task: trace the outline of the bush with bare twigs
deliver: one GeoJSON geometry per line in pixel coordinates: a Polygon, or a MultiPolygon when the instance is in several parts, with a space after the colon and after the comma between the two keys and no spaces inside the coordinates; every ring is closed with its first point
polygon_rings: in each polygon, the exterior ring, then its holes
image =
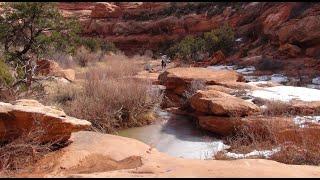
{"type": "MultiPolygon", "coordinates": [[[[318,129],[313,129],[312,131],[299,128],[293,124],[281,120],[276,119],[258,119],[249,123],[242,123],[236,130],[234,134],[230,136],[225,138],[225,143],[231,146],[230,147],[229,151],[237,153],[248,153],[254,150],[269,150],[275,148],[280,148],[280,151],[276,152],[268,158],[276,161],[289,164],[297,164],[320,165],[320,144],[318,143],[318,139],[320,134],[318,129]],[[280,132],[287,129],[289,129],[294,132],[294,136],[288,139],[282,134],[280,132]]],[[[219,152],[213,158],[222,160],[231,159],[224,155],[224,152],[219,152]]]]}
{"type": "Polygon", "coordinates": [[[125,59],[110,59],[105,62],[105,64],[98,67],[90,67],[84,75],[84,82],[80,89],[61,88],[52,95],[55,102],[59,101],[66,113],[76,117],[88,120],[92,122],[94,129],[106,133],[110,133],[117,129],[144,125],[150,123],[153,118],[152,113],[151,113],[156,106],[160,104],[162,97],[160,91],[157,91],[152,88],[152,83],[144,80],[132,78],[132,76],[138,73],[143,68],[136,61],[127,58],[125,59]]]}

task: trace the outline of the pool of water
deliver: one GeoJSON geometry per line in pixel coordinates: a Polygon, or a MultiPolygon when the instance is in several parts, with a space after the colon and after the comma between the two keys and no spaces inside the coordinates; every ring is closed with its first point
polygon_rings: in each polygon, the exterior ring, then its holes
{"type": "Polygon", "coordinates": [[[176,157],[180,157],[188,159],[211,159],[214,153],[223,149],[227,147],[222,143],[222,141],[196,127],[192,120],[188,116],[176,115],[165,111],[159,110],[157,112],[160,118],[154,124],[142,127],[132,128],[120,131],[118,135],[136,139],[141,141],[154,147],[160,151],[176,157]]]}

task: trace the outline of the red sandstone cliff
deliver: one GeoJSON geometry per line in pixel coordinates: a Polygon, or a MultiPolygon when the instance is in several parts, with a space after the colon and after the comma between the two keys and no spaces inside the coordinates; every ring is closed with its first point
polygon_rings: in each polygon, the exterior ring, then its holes
{"type": "Polygon", "coordinates": [[[238,38],[242,38],[243,42],[239,46],[239,53],[234,57],[239,57],[242,50],[247,49],[250,56],[263,54],[272,56],[275,58],[318,58],[320,51],[316,50],[320,47],[320,3],[287,2],[283,3],[268,2],[236,3],[211,3],[209,7],[202,8],[185,13],[185,9],[189,7],[187,3],[176,3],[175,8],[179,8],[183,10],[181,14],[173,14],[169,11],[173,8],[173,3],[137,3],[120,3],[91,2],[87,3],[59,3],[58,5],[65,16],[78,16],[83,26],[83,35],[100,37],[114,42],[120,49],[128,53],[133,52],[142,52],[148,49],[155,50],[169,42],[176,40],[190,34],[199,34],[215,28],[226,22],[230,24],[234,29],[238,38]],[[211,11],[213,15],[208,15],[211,11]]]}

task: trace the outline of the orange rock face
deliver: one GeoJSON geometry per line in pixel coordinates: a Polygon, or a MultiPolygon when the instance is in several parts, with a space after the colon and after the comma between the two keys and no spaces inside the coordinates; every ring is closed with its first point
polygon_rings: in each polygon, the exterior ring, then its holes
{"type": "Polygon", "coordinates": [[[204,113],[209,115],[228,116],[240,116],[249,115],[255,112],[259,112],[259,107],[258,107],[254,104],[228,94],[214,90],[203,91],[199,91],[190,98],[190,103],[192,108],[194,109],[198,112],[204,113]]]}
{"type": "Polygon", "coordinates": [[[42,104],[35,100],[22,99],[17,101],[12,104],[0,102],[0,113],[1,117],[0,122],[0,142],[7,142],[22,136],[28,135],[34,136],[40,142],[57,142],[64,141],[68,140],[72,132],[83,130],[90,127],[91,123],[85,120],[82,120],[67,116],[63,111],[56,109],[52,107],[42,105],[42,104]]]}
{"type": "Polygon", "coordinates": [[[70,81],[74,81],[75,79],[75,71],[72,69],[63,69],[59,66],[60,65],[52,60],[43,59],[38,61],[37,62],[38,67],[36,69],[36,73],[43,75],[47,75],[52,76],[62,77],[70,81]]]}
{"type": "MultiPolygon", "coordinates": [[[[262,36],[268,37],[269,41],[264,43],[271,44],[277,46],[288,43],[294,45],[301,45],[310,48],[320,44],[319,23],[319,13],[320,5],[317,3],[305,3],[299,2],[277,3],[260,2],[258,3],[243,3],[236,8],[236,6],[219,6],[220,12],[211,15],[206,11],[197,12],[189,7],[190,13],[179,15],[170,14],[172,8],[177,9],[182,9],[187,7],[189,3],[176,3],[175,8],[171,3],[159,2],[127,3],[129,2],[119,3],[89,3],[58,3],[58,6],[66,17],[71,16],[75,16],[80,18],[83,25],[83,32],[85,36],[98,36],[114,42],[122,51],[135,53],[145,49],[158,50],[161,45],[170,41],[177,40],[189,34],[192,35],[200,34],[218,27],[224,23],[228,23],[234,28],[237,37],[247,38],[246,44],[251,44],[262,36]]],[[[269,51],[272,55],[279,50],[272,48],[264,48],[263,51],[269,51]]]]}

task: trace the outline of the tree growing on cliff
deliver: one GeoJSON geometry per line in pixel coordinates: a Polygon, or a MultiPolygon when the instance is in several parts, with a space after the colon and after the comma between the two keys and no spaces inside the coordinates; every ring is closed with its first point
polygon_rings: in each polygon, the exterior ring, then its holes
{"type": "Polygon", "coordinates": [[[221,50],[225,54],[229,54],[232,49],[234,45],[235,37],[233,29],[227,24],[225,24],[220,27],[209,32],[205,32],[202,36],[195,37],[189,35],[182,39],[181,41],[174,44],[167,50],[170,57],[175,58],[180,58],[185,61],[190,61],[192,60],[199,61],[203,60],[207,53],[210,57],[214,52],[221,50]]]}
{"type": "Polygon", "coordinates": [[[16,71],[16,81],[13,86],[24,84],[26,84],[28,88],[32,83],[36,64],[35,60],[52,50],[73,51],[71,43],[79,29],[76,21],[64,19],[56,7],[54,3],[32,2],[8,2],[2,4],[2,12],[0,18],[0,42],[4,50],[5,62],[11,66],[16,71]]]}

